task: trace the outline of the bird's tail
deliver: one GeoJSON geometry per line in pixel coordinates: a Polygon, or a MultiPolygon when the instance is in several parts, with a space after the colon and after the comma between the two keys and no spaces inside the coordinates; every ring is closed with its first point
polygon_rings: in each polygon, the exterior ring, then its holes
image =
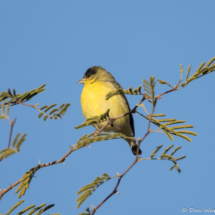
{"type": "MultiPolygon", "coordinates": [[[[127,139],[126,140],[128,143],[131,149],[133,154],[136,155],[137,153],[138,144],[137,144],[135,140],[131,140],[127,139]]],[[[142,153],[141,149],[138,150],[138,155],[141,155],[142,153]]]]}

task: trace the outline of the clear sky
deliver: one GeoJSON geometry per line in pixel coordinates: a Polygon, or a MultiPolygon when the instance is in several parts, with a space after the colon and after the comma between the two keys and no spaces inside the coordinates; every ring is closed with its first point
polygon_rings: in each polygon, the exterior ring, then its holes
{"type": "MultiPolygon", "coordinates": [[[[13,139],[18,132],[29,133],[19,153],[0,162],[0,189],[5,188],[19,179],[27,171],[38,164],[39,160],[43,163],[54,161],[62,157],[83,134],[89,134],[95,130],[92,126],[77,130],[73,128],[85,121],[81,111],[80,98],[83,85],[76,84],[90,66],[100,65],[113,74],[117,81],[126,89],[131,86],[135,88],[142,84],[142,78],[149,79],[150,75],[165,80],[174,85],[180,80],[180,63],[185,69],[192,63],[191,74],[203,62],[215,57],[214,0],[202,1],[198,0],[184,1],[162,1],[158,0],[150,1],[75,1],[63,0],[30,1],[0,0],[0,74],[1,80],[0,91],[6,91],[10,88],[22,93],[46,84],[46,91],[32,99],[28,104],[50,105],[54,103],[60,104],[70,102],[71,106],[62,120],[55,121],[51,120],[44,121],[37,118],[38,112],[31,108],[23,106],[12,107],[10,111],[11,119],[17,118],[13,134],[13,139]]],[[[143,153],[142,157],[149,157],[154,148],[161,144],[167,147],[172,144],[183,147],[176,156],[187,155],[187,158],[179,162],[182,173],[168,171],[172,165],[169,161],[143,161],[137,164],[122,180],[118,190],[121,195],[115,195],[102,206],[96,214],[108,215],[159,214],[171,215],[182,214],[182,208],[193,209],[215,208],[214,198],[215,192],[214,179],[215,148],[214,137],[214,88],[215,72],[191,83],[188,87],[165,96],[158,102],[155,113],[165,113],[167,118],[185,119],[186,123],[195,126],[192,130],[198,133],[197,137],[191,136],[192,142],[175,137],[172,143],[165,134],[155,133],[150,134],[141,146],[143,153]]],[[[116,171],[123,173],[133,161],[134,157],[124,139],[93,143],[90,149],[86,147],[72,154],[65,162],[66,168],[61,164],[39,170],[33,179],[24,197],[25,203],[17,209],[14,213],[32,204],[40,205],[45,202],[56,205],[47,213],[76,214],[83,212],[90,204],[97,206],[114,188],[117,178],[103,185],[76,210],[76,193],[81,187],[93,181],[95,177],[107,172],[110,176],[116,175],[116,171]]],[[[0,203],[0,212],[5,213],[19,200],[13,190],[4,196],[0,203]]],[[[0,126],[1,136],[0,150],[7,146],[10,126],[6,120],[1,120],[0,126]]],[[[136,137],[143,137],[147,128],[147,121],[139,116],[134,116],[136,137]]],[[[142,98],[139,96],[127,96],[131,108],[142,98]]],[[[169,88],[156,83],[156,95],[165,91],[169,88]]]]}

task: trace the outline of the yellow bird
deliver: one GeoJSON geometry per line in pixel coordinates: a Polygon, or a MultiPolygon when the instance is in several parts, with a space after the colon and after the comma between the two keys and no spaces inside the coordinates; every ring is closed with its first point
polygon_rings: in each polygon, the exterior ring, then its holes
{"type": "MultiPolygon", "coordinates": [[[[81,96],[81,101],[82,111],[85,118],[86,119],[90,118],[94,116],[98,116],[104,113],[110,108],[109,117],[114,118],[130,111],[129,105],[125,95],[120,95],[114,96],[108,100],[104,97],[111,91],[116,90],[120,88],[122,89],[121,85],[117,83],[113,76],[103,68],[99,66],[95,66],[88,69],[84,75],[84,77],[77,83],[84,84],[84,87],[81,96]]],[[[132,113],[113,122],[113,126],[110,125],[105,128],[104,131],[109,132],[115,132],[124,134],[129,137],[134,137],[135,133],[134,128],[134,123],[132,113]]],[[[126,141],[128,142],[134,155],[136,155],[137,149],[137,145],[136,141],[127,139],[126,141]]],[[[97,129],[102,128],[107,122],[102,122],[94,126],[97,129]]],[[[142,154],[140,148],[138,154],[142,154]]]]}

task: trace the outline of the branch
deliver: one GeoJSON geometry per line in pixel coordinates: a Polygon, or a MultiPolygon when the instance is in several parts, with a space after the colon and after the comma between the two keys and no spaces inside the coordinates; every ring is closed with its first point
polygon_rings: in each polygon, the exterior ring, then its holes
{"type": "MultiPolygon", "coordinates": [[[[73,147],[71,147],[71,148],[63,157],[56,161],[51,162],[43,164],[40,164],[40,161],[39,163],[36,170],[35,171],[35,172],[40,169],[44,167],[46,167],[60,163],[63,163],[68,156],[74,151],[77,150],[73,147]]],[[[16,186],[21,183],[22,179],[19,180],[14,183],[10,185],[11,186],[5,189],[2,189],[0,192],[0,201],[4,194],[5,194],[9,191],[16,186]]]]}
{"type": "MultiPolygon", "coordinates": [[[[94,215],[95,213],[98,209],[100,207],[112,196],[116,193],[117,193],[117,189],[121,181],[121,180],[126,174],[139,160],[138,153],[136,153],[136,156],[134,161],[123,174],[118,176],[119,178],[115,187],[111,193],[96,207],[93,207],[93,210],[91,215],[94,215]]],[[[152,110],[148,124],[148,129],[146,133],[141,140],[138,141],[138,145],[137,150],[138,152],[141,143],[148,135],[150,133],[150,129],[151,119],[154,112],[154,110],[152,110]]],[[[137,105],[129,112],[135,111],[138,106],[137,105]]],[[[142,102],[145,98],[144,96],[143,98],[138,104],[138,105],[142,103],[142,102]]]]}

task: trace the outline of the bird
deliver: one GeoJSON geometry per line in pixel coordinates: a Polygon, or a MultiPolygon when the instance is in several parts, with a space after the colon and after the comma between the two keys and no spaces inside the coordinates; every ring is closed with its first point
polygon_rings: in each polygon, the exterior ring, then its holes
{"type": "MultiPolygon", "coordinates": [[[[99,66],[93,66],[86,71],[82,79],[77,83],[81,84],[85,84],[81,94],[81,102],[82,112],[85,118],[86,119],[103,114],[110,108],[109,117],[114,118],[130,111],[130,107],[127,99],[124,94],[117,95],[110,98],[110,99],[106,100],[106,95],[111,91],[119,89],[123,89],[119,83],[115,80],[114,76],[103,68],[99,66]]],[[[103,130],[106,132],[114,132],[121,133],[129,137],[135,137],[134,122],[132,112],[124,117],[118,119],[114,121],[113,125],[109,125],[103,130]]],[[[135,140],[125,139],[128,143],[130,147],[133,154],[136,155],[138,146],[135,140]]],[[[97,129],[101,128],[108,122],[101,122],[93,126],[97,129]]],[[[142,155],[142,152],[139,148],[138,155],[142,155]]]]}

